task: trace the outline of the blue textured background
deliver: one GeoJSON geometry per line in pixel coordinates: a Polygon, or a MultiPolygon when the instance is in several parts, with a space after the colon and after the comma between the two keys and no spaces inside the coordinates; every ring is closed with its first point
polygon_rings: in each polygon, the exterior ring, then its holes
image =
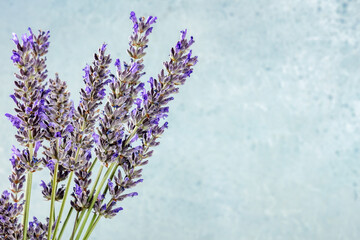
{"type": "MultiPolygon", "coordinates": [[[[132,9],[139,15],[157,15],[158,22],[151,36],[147,55],[145,59],[147,78],[158,73],[168,56],[169,50],[177,41],[180,30],[186,28],[195,39],[194,51],[200,59],[194,73],[170,107],[170,127],[162,138],[162,142],[144,172],[145,182],[137,187],[139,197],[123,201],[124,211],[114,219],[100,222],[93,239],[219,240],[262,240],[317,239],[321,240],[360,239],[360,175],[359,153],[360,139],[360,2],[353,0],[285,0],[149,1],[8,1],[2,0],[0,4],[0,116],[12,111],[13,104],[8,95],[12,92],[14,68],[9,58],[14,44],[10,41],[12,32],[23,33],[29,26],[51,31],[51,46],[48,58],[49,75],[59,72],[61,78],[67,81],[75,99],[82,84],[82,67],[91,61],[93,54],[105,40],[113,57],[127,58],[125,52],[131,28],[129,14],[132,9]]],[[[10,170],[9,158],[11,145],[16,143],[13,136],[14,130],[5,118],[1,117],[0,133],[1,177],[0,188],[8,187],[7,176],[10,170]]],[[[47,214],[49,206],[40,199],[38,175],[34,181],[34,192],[31,209],[42,221],[47,214]]]]}

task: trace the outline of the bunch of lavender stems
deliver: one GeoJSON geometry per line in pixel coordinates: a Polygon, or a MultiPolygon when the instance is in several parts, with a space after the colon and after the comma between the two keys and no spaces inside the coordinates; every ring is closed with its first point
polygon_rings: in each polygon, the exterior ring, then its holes
{"type": "Polygon", "coordinates": [[[9,178],[11,184],[9,191],[5,190],[0,197],[0,239],[55,239],[60,240],[67,229],[71,235],[70,239],[88,239],[101,218],[114,218],[123,208],[118,203],[126,198],[137,196],[138,193],[129,190],[142,182],[142,167],[148,163],[148,159],[152,156],[154,147],[159,145],[159,138],[168,126],[166,121],[169,111],[168,104],[193,71],[192,67],[197,63],[197,56],[192,56],[191,46],[194,42],[193,37],[187,38],[187,30],[181,31],[181,38],[170,51],[170,59],[164,63],[164,68],[156,78],[149,78],[147,88],[140,78],[145,75],[143,60],[152,30],[157,18],[152,16],[137,18],[134,12],[129,15],[133,25],[133,31],[130,37],[128,52],[130,59],[122,62],[118,59],[114,60],[115,74],[111,71],[112,58],[106,52],[107,44],[102,44],[91,65],[85,65],[83,80],[85,85],[80,92],[80,103],[75,108],[65,81],[61,80],[57,73],[53,79],[47,79],[46,56],[49,46],[49,32],[40,31],[35,35],[29,27],[29,33],[22,35],[20,41],[17,35],[13,33],[13,40],[16,46],[10,59],[19,70],[15,75],[15,92],[10,96],[16,105],[14,114],[5,114],[17,130],[15,137],[19,144],[18,148],[13,145],[11,158],[12,172],[9,178]],[[29,214],[33,173],[43,169],[49,172],[49,180],[40,182],[44,199],[50,202],[48,218],[43,223],[34,216],[29,223],[29,214]],[[70,207],[64,221],[63,215],[70,196],[70,207]],[[100,168],[93,179],[93,169],[98,163],[100,168]],[[59,211],[55,211],[55,202],[61,203],[59,211]],[[73,224],[68,223],[75,212],[76,215],[73,224]],[[18,220],[22,214],[22,221],[18,220]]]}

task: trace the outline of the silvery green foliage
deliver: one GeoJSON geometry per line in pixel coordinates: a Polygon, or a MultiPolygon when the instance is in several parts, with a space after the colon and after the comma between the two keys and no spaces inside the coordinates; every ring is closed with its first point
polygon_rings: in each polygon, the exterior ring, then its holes
{"type": "MultiPolygon", "coordinates": [[[[85,86],[80,91],[80,103],[76,108],[70,98],[70,93],[65,82],[56,74],[54,79],[47,80],[46,59],[45,55],[48,51],[50,34],[41,31],[35,36],[29,27],[29,35],[22,35],[22,43],[14,33],[13,40],[16,46],[11,59],[20,72],[15,74],[15,93],[10,96],[16,104],[15,114],[5,114],[17,129],[16,139],[24,149],[12,148],[13,154],[11,160],[13,171],[9,178],[11,185],[11,194],[5,190],[0,199],[0,238],[5,239],[22,239],[22,225],[18,219],[23,209],[24,201],[23,187],[25,180],[25,173],[39,171],[44,165],[49,171],[50,181],[41,181],[42,193],[46,200],[51,200],[52,188],[52,179],[54,178],[55,164],[59,164],[56,178],[55,201],[62,201],[66,188],[60,182],[66,180],[71,172],[75,173],[70,202],[73,209],[79,213],[91,207],[91,202],[95,201],[92,209],[97,216],[111,218],[124,208],[115,205],[126,198],[137,196],[137,192],[129,192],[129,189],[142,182],[142,167],[148,163],[148,159],[152,156],[154,147],[159,145],[159,138],[168,126],[163,120],[167,118],[169,111],[168,103],[174,99],[173,95],[179,91],[179,86],[184,84],[192,72],[198,56],[192,56],[191,46],[194,42],[193,37],[187,38],[187,30],[181,31],[180,39],[170,51],[170,60],[164,63],[164,68],[156,78],[149,78],[147,88],[140,78],[145,74],[143,60],[152,30],[157,18],[153,16],[137,18],[133,11],[129,16],[133,24],[133,32],[130,37],[128,52],[130,58],[130,62],[115,60],[115,75],[110,71],[111,57],[106,51],[107,44],[102,44],[91,65],[85,65],[83,79],[85,86]],[[112,175],[107,179],[104,191],[97,196],[90,190],[94,185],[92,170],[95,158],[106,168],[115,167],[112,175]],[[100,106],[107,94],[107,99],[101,111],[100,106]],[[110,91],[106,94],[107,86],[110,91]]],[[[47,239],[48,220],[44,225],[35,216],[33,221],[29,222],[28,239],[47,239]]]]}

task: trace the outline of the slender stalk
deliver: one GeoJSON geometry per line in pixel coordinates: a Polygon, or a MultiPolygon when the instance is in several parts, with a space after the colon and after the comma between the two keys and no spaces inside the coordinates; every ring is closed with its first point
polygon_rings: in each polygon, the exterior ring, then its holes
{"type": "Polygon", "coordinates": [[[90,206],[89,207],[86,213],[85,218],[83,221],[78,233],[76,240],[79,240],[81,236],[83,230],[85,226],[92,209],[94,205],[101,190],[101,189],[107,180],[108,177],[112,169],[116,164],[116,162],[113,162],[108,169],[103,177],[103,178],[94,196],[90,206]]]}
{"type": "MultiPolygon", "coordinates": [[[[93,228],[94,220],[97,216],[97,214],[95,213],[93,213],[93,217],[90,223],[86,232],[85,237],[88,235],[90,231],[91,231],[96,227],[94,226],[93,228]]],[[[110,204],[113,200],[114,199],[110,199],[107,204],[108,207],[110,204]]],[[[98,218],[99,221],[100,219],[102,216],[103,215],[99,215],[98,218]]],[[[87,238],[83,238],[85,239],[87,238]]],[[[115,168],[116,170],[116,167],[115,168]]]]}
{"type": "Polygon", "coordinates": [[[100,214],[96,219],[90,230],[84,238],[84,240],[87,240],[90,236],[96,226],[100,219],[100,214]]]}
{"type": "Polygon", "coordinates": [[[97,175],[96,179],[90,193],[90,197],[91,195],[92,197],[95,190],[97,185],[103,169],[104,165],[101,164],[100,168],[97,175]]]}
{"type": "MultiPolygon", "coordinates": [[[[95,181],[90,194],[89,196],[93,196],[93,194],[95,190],[97,185],[103,169],[103,165],[101,165],[99,171],[98,169],[98,173],[95,181]]],[[[79,218],[78,217],[78,222],[80,222],[81,221],[84,214],[86,210],[87,209],[85,209],[81,211],[81,214],[79,218]]],[[[94,163],[97,159],[97,157],[94,161],[92,167],[94,164],[94,163]]],[[[76,227],[75,232],[77,229],[78,225],[76,225],[76,227]]],[[[91,170],[91,167],[90,168],[91,170]]]]}
{"type": "MultiPolygon", "coordinates": [[[[112,180],[116,172],[118,166],[115,162],[110,165],[110,166],[107,171],[102,180],[100,186],[95,194],[92,202],[90,206],[87,211],[85,218],[81,226],[78,234],[75,240],[79,240],[83,230],[85,226],[90,213],[93,206],[102,187],[107,179],[108,176],[110,172],[109,169],[113,168],[110,179],[111,178],[112,180]]],[[[131,140],[135,135],[139,126],[145,118],[144,116],[135,127],[131,133],[128,137],[125,143],[125,146],[129,144],[131,140]]],[[[91,193],[93,193],[96,187],[100,177],[103,166],[102,164],[101,166],[98,173],[96,181],[93,186],[91,193]]],[[[78,220],[79,224],[82,220],[82,218],[86,210],[83,210],[78,220]]],[[[97,158],[96,158],[90,168],[91,171],[97,160],[97,158]]],[[[75,223],[74,231],[76,232],[79,225],[75,223]]],[[[104,191],[105,195],[108,189],[108,186],[106,185],[106,186],[104,191]]],[[[96,220],[99,221],[100,217],[96,220]]],[[[77,152],[76,156],[76,158],[78,154],[77,152]]],[[[92,194],[89,195],[92,196],[92,194]]]]}
{"type": "MultiPolygon", "coordinates": [[[[133,137],[134,137],[139,127],[139,126],[145,118],[144,116],[138,123],[130,134],[125,142],[124,146],[128,145],[133,137]]],[[[84,239],[87,239],[90,235],[93,230],[94,230],[95,226],[100,219],[102,217],[99,215],[96,220],[96,222],[92,227],[92,220],[84,237],[84,239]]],[[[114,176],[119,165],[115,162],[110,166],[107,172],[111,169],[110,168],[113,168],[113,170],[110,176],[111,181],[112,180],[114,176]]],[[[93,206],[93,205],[88,209],[87,213],[86,218],[83,223],[76,239],[77,240],[80,238],[82,232],[87,220],[89,213],[90,215],[89,211],[93,206]]],[[[108,185],[106,185],[103,193],[104,195],[107,193],[108,189],[108,185]]],[[[103,183],[106,179],[108,175],[105,175],[102,180],[103,183]]],[[[98,194],[98,193],[94,195],[94,199],[98,194]]],[[[96,217],[96,214],[94,214],[93,219],[96,217]]],[[[98,184],[96,183],[94,186],[95,186],[98,184]]],[[[100,190],[102,186],[103,185],[101,185],[100,190]]],[[[98,191],[99,193],[99,188],[98,191]]]]}
{"type": "Polygon", "coordinates": [[[79,226],[80,222],[82,218],[85,213],[85,210],[82,210],[79,217],[78,218],[75,225],[74,226],[74,230],[72,230],[76,233],[77,230],[79,226]]]}
{"type": "MultiPolygon", "coordinates": [[[[112,180],[114,176],[119,165],[118,163],[114,168],[110,176],[111,181],[112,180]]],[[[107,195],[106,194],[108,190],[108,185],[106,185],[104,191],[103,190],[103,195],[107,195]]]]}
{"type": "MultiPolygon", "coordinates": [[[[27,174],[26,183],[25,201],[25,205],[23,219],[23,229],[24,227],[23,236],[23,240],[26,240],[27,238],[28,219],[29,217],[29,209],[31,196],[32,180],[32,174],[33,174],[30,170],[27,174]]],[[[33,151],[34,151],[32,142],[29,145],[29,158],[31,162],[33,158],[33,151]]],[[[31,140],[32,138],[31,133],[29,130],[29,134],[31,140]]]]}
{"type": "Polygon", "coordinates": [[[95,221],[97,216],[95,212],[91,220],[87,230],[85,233],[85,237],[84,238],[89,234],[91,228],[95,221]]]}
{"type": "Polygon", "coordinates": [[[53,220],[53,223],[55,223],[56,210],[54,206],[53,220]]]}
{"type": "Polygon", "coordinates": [[[61,206],[58,217],[53,234],[54,238],[52,239],[56,239],[56,235],[58,228],[59,227],[62,215],[66,201],[69,190],[71,183],[73,177],[74,171],[71,171],[69,176],[65,191],[61,206]]]}
{"type": "Polygon", "coordinates": [[[90,226],[92,226],[94,223],[97,216],[96,214],[95,214],[90,222],[90,226]]]}
{"type": "MultiPolygon", "coordinates": [[[[28,226],[29,210],[31,194],[32,180],[32,174],[33,174],[30,170],[27,174],[26,182],[27,182],[26,188],[25,199],[25,204],[23,222],[23,229],[24,227],[23,236],[23,240],[26,240],[27,238],[27,230],[28,226]]],[[[30,155],[32,155],[31,152],[30,155]]]]}
{"type": "Polygon", "coordinates": [[[137,124],[130,135],[129,136],[126,141],[124,145],[125,146],[129,144],[131,140],[135,135],[139,127],[139,126],[145,118],[144,116],[137,124]]]}
{"type": "Polygon", "coordinates": [[[78,210],[74,223],[73,231],[70,239],[71,240],[73,240],[75,233],[75,227],[77,223],[79,212],[78,210]]]}
{"type": "MultiPolygon", "coordinates": [[[[142,118],[139,122],[135,127],[134,129],[127,139],[124,145],[124,146],[128,145],[132,138],[136,133],[139,126],[145,118],[142,118]]],[[[116,171],[119,166],[119,164],[117,164],[114,168],[112,174],[111,172],[110,179],[112,180],[114,176],[116,173],[116,171]]],[[[106,185],[103,193],[105,196],[108,190],[108,185],[106,185]]]]}
{"type": "MultiPolygon", "coordinates": [[[[98,216],[96,220],[96,222],[93,226],[93,221],[96,216],[96,215],[94,212],[93,218],[89,225],[88,229],[86,232],[84,239],[85,240],[88,238],[94,229],[97,223],[100,219],[101,217],[101,215],[98,216]]],[[[143,118],[139,121],[138,125],[136,125],[134,129],[127,139],[125,143],[125,147],[131,141],[132,137],[136,134],[138,127],[142,122],[145,118],[143,118]]],[[[118,165],[117,163],[113,169],[112,174],[111,172],[110,176],[111,181],[116,173],[117,168],[119,167],[119,163],[118,165]]],[[[103,190],[103,195],[107,195],[106,194],[108,190],[108,185],[106,185],[104,191],[103,190]]],[[[110,200],[108,204],[111,202],[110,200]]]]}
{"type": "Polygon", "coordinates": [[[73,209],[72,207],[71,207],[66,218],[64,223],[62,227],[58,237],[57,239],[60,240],[64,232],[66,226],[71,216],[73,209]]]}
{"type": "MultiPolygon", "coordinates": [[[[54,231],[54,239],[56,237],[55,234],[58,228],[61,217],[61,216],[65,203],[70,186],[74,171],[71,171],[67,185],[64,195],[64,198],[61,207],[58,219],[58,221],[56,224],[54,231]]],[[[67,224],[68,220],[69,220],[73,210],[72,206],[69,210],[67,217],[61,230],[59,235],[58,240],[61,238],[67,224]]],[[[78,159],[80,151],[80,148],[78,148],[76,152],[75,159],[75,163],[77,159],[78,159]]],[[[84,121],[82,127],[81,126],[81,131],[83,131],[85,127],[86,123],[86,121],[84,121]]],[[[97,159],[96,157],[95,159],[92,166],[90,167],[92,168],[97,159]]],[[[82,139],[81,140],[82,142],[82,139]]],[[[75,223],[76,225],[76,222],[75,223]]]]}
{"type": "Polygon", "coordinates": [[[50,214],[49,218],[48,235],[47,239],[49,240],[51,239],[52,231],[53,219],[54,213],[55,201],[56,193],[56,189],[57,177],[59,164],[58,161],[55,164],[53,178],[52,186],[51,201],[50,214]]]}
{"type": "MultiPolygon", "coordinates": [[[[69,219],[72,213],[73,208],[71,207],[68,212],[68,214],[63,226],[62,227],[61,231],[59,235],[59,239],[58,240],[60,239],[64,231],[67,224],[67,222],[69,219]]],[[[80,148],[78,148],[75,156],[75,161],[77,160],[80,152],[80,148]]],[[[67,184],[67,186],[66,190],[64,197],[67,195],[66,193],[66,191],[67,193],[69,188],[69,184],[71,181],[69,180],[67,184]]],[[[71,178],[73,174],[73,171],[72,170],[71,175],[72,173],[71,178]]],[[[82,131],[84,127],[83,125],[82,129],[82,131]]],[[[65,202],[64,200],[63,202],[65,202]]]]}
{"type": "Polygon", "coordinates": [[[89,171],[93,171],[92,170],[96,163],[98,159],[97,157],[96,157],[93,162],[90,168],[89,167],[89,171]]]}

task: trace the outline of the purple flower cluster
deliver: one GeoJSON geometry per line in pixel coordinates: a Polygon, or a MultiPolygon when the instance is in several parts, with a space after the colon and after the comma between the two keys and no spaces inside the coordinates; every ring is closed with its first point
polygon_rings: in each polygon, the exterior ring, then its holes
{"type": "Polygon", "coordinates": [[[71,202],[71,206],[77,211],[82,211],[80,210],[87,209],[90,205],[90,199],[91,199],[89,187],[91,183],[91,173],[90,168],[91,162],[89,162],[84,165],[82,169],[79,170],[75,172],[76,177],[74,181],[75,181],[75,187],[72,189],[74,190],[72,194],[73,198],[74,198],[71,202]]]}
{"type": "Polygon", "coordinates": [[[42,223],[35,217],[33,217],[33,221],[29,222],[29,227],[27,235],[27,238],[31,240],[46,240],[47,238],[48,220],[47,218],[47,224],[42,223]]]}
{"type": "Polygon", "coordinates": [[[95,214],[83,239],[87,239],[101,217],[112,218],[124,208],[117,206],[120,201],[139,194],[128,190],[142,182],[142,166],[146,165],[153,152],[152,148],[159,145],[159,138],[169,125],[165,120],[169,113],[168,103],[174,99],[173,95],[179,91],[179,86],[184,84],[193,71],[193,67],[197,62],[197,56],[193,56],[190,48],[194,42],[193,37],[187,38],[187,30],[181,31],[180,39],[170,51],[170,57],[157,77],[148,79],[147,86],[140,79],[145,75],[143,62],[150,35],[157,18],[152,16],[136,18],[135,12],[131,12],[130,19],[133,24],[133,31],[131,35],[127,52],[130,58],[128,62],[117,59],[114,64],[116,73],[112,74],[110,68],[112,60],[106,53],[106,44],[102,45],[94,56],[93,64],[85,66],[83,80],[85,86],[80,92],[80,104],[75,108],[65,82],[56,74],[54,79],[47,80],[45,58],[49,45],[49,34],[41,31],[35,36],[29,27],[29,35],[24,34],[20,42],[16,34],[12,35],[16,46],[11,59],[20,72],[15,74],[15,93],[10,96],[14,101],[16,114],[5,114],[17,130],[16,139],[24,149],[13,147],[11,161],[13,170],[9,178],[11,185],[10,192],[4,191],[0,198],[0,239],[61,239],[63,228],[59,236],[55,236],[61,220],[61,216],[69,189],[72,189],[71,207],[63,227],[65,228],[73,209],[77,213],[72,236],[80,239],[91,210],[95,214]],[[50,180],[41,182],[43,197],[51,202],[50,215],[44,224],[36,218],[27,225],[27,219],[21,224],[18,219],[22,211],[26,217],[30,198],[28,191],[24,196],[23,190],[25,181],[31,186],[25,175],[42,169],[43,165],[49,170],[50,180]],[[54,201],[62,202],[59,216],[55,217],[53,209],[54,201]],[[101,164],[97,175],[94,179],[92,172],[96,162],[101,164]],[[109,90],[102,112],[100,108],[106,95],[107,86],[109,90]],[[68,180],[66,187],[60,182],[68,180]],[[102,174],[103,168],[107,172],[102,174]]]}
{"type": "Polygon", "coordinates": [[[12,240],[21,239],[22,237],[22,226],[20,222],[18,221],[18,217],[21,213],[23,209],[23,205],[22,203],[12,202],[10,198],[10,194],[9,192],[5,190],[0,197],[0,235],[1,239],[7,239],[12,240]]]}
{"type": "Polygon", "coordinates": [[[81,97],[80,104],[75,112],[73,121],[74,129],[71,141],[75,143],[74,148],[78,156],[78,160],[74,155],[75,163],[82,163],[82,166],[76,172],[75,186],[72,195],[75,199],[71,201],[71,205],[78,211],[88,207],[88,203],[92,197],[88,188],[91,182],[91,171],[90,169],[91,149],[95,140],[93,133],[94,133],[95,124],[99,117],[98,108],[105,95],[105,87],[111,80],[109,78],[110,73],[109,66],[112,60],[109,55],[105,55],[106,48],[106,44],[103,44],[99,50],[99,54],[95,54],[92,66],[87,65],[84,69],[85,74],[83,77],[86,88],[80,90],[81,97]]]}

